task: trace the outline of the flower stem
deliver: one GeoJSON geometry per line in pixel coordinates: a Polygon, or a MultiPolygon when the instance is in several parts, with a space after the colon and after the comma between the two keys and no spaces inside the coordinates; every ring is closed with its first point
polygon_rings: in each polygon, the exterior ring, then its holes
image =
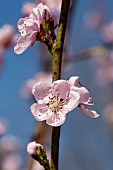
{"type": "MultiPolygon", "coordinates": [[[[51,52],[53,57],[52,60],[52,81],[56,81],[56,80],[60,79],[61,75],[61,70],[62,58],[62,54],[64,42],[65,35],[67,22],[68,15],[70,4],[70,0],[62,0],[62,4],[60,18],[56,40],[53,45],[51,52]]],[[[51,161],[50,170],[58,170],[58,166],[59,152],[59,145],[60,131],[60,127],[53,127],[52,130],[51,148],[51,161]]]]}

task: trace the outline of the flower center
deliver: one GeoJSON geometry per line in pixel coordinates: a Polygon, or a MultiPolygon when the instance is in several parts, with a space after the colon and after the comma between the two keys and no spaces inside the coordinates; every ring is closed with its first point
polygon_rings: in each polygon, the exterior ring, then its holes
{"type": "Polygon", "coordinates": [[[50,100],[49,104],[49,108],[53,111],[51,112],[56,112],[62,109],[63,105],[63,103],[59,102],[56,100],[52,100],[54,99],[50,100]]]}
{"type": "Polygon", "coordinates": [[[19,28],[19,33],[20,31],[21,36],[25,36],[26,34],[26,25],[23,25],[23,26],[19,28]]]}

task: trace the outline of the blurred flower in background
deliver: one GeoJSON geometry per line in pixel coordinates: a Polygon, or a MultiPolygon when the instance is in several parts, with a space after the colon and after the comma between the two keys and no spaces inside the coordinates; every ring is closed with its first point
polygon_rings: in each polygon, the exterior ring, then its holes
{"type": "Polygon", "coordinates": [[[7,121],[5,119],[1,118],[0,119],[0,137],[4,135],[6,132],[8,127],[7,126],[7,121]]]}
{"type": "Polygon", "coordinates": [[[15,44],[16,40],[16,36],[15,31],[16,31],[14,27],[13,26],[9,24],[7,24],[3,25],[0,29],[0,72],[1,72],[3,65],[3,56],[5,51],[8,50],[15,44]]]}
{"type": "Polygon", "coordinates": [[[101,31],[101,36],[105,42],[110,42],[108,43],[112,42],[113,44],[113,21],[109,23],[105,25],[104,25],[101,31]]]}
{"type": "Polygon", "coordinates": [[[7,49],[12,46],[13,46],[16,41],[15,40],[15,34],[14,36],[15,32],[15,29],[12,25],[8,24],[3,25],[0,29],[0,48],[7,49]]]}
{"type": "Polygon", "coordinates": [[[33,8],[34,8],[38,5],[36,3],[29,2],[25,3],[22,7],[22,13],[24,17],[28,17],[31,13],[33,8]]]}
{"type": "Polygon", "coordinates": [[[86,12],[83,18],[83,21],[86,27],[86,28],[91,29],[97,29],[101,26],[102,22],[102,15],[100,11],[96,9],[91,9],[87,12],[86,12]]]}
{"type": "Polygon", "coordinates": [[[24,98],[29,98],[33,97],[32,90],[33,87],[36,83],[41,82],[46,82],[50,84],[51,84],[52,80],[52,74],[47,72],[42,72],[44,71],[37,73],[34,77],[26,81],[26,82],[22,88],[21,91],[22,96],[26,97],[24,98]]]}
{"type": "Polygon", "coordinates": [[[8,130],[7,132],[9,126],[8,125],[8,121],[2,118],[0,121],[0,169],[3,170],[20,170],[22,167],[23,161],[22,163],[22,158],[20,153],[21,149],[21,143],[19,139],[15,136],[11,134],[8,134],[8,130]]]}
{"type": "Polygon", "coordinates": [[[113,51],[109,51],[109,49],[105,54],[105,55],[100,57],[93,60],[94,62],[93,61],[94,66],[93,66],[96,71],[95,73],[96,79],[97,84],[103,86],[109,85],[109,84],[113,82],[113,51]]]}
{"type": "Polygon", "coordinates": [[[6,155],[2,162],[2,170],[21,170],[22,168],[22,160],[21,156],[20,156],[17,154],[9,154],[11,155],[6,155]]]}
{"type": "Polygon", "coordinates": [[[109,124],[109,125],[113,127],[113,103],[110,103],[105,107],[103,112],[104,118],[109,124]]]}
{"type": "Polygon", "coordinates": [[[37,0],[38,4],[39,2],[44,4],[48,6],[50,10],[52,10],[54,12],[58,12],[59,14],[61,7],[61,0],[55,0],[57,1],[49,0],[37,0]]]}

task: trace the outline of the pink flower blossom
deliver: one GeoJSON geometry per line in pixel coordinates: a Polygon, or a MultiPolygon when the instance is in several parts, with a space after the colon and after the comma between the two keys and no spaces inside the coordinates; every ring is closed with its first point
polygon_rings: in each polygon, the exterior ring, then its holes
{"type": "MultiPolygon", "coordinates": [[[[90,95],[88,91],[85,87],[80,86],[79,82],[78,84],[79,77],[74,76],[76,77],[70,77],[69,81],[63,80],[58,80],[54,82],[50,85],[48,83],[40,82],[33,86],[33,88],[32,92],[34,96],[37,101],[37,103],[34,103],[31,107],[31,109],[32,113],[36,120],[41,121],[46,120],[46,123],[52,126],[59,126],[64,123],[66,118],[66,114],[81,104],[87,103],[90,97],[90,95]]],[[[85,111],[86,115],[88,114],[85,111]]]]}
{"type": "Polygon", "coordinates": [[[56,81],[50,85],[48,83],[40,82],[36,84],[33,88],[33,91],[32,91],[37,101],[37,103],[35,103],[31,106],[31,110],[35,118],[39,121],[47,120],[46,121],[46,123],[52,126],[59,126],[64,123],[64,122],[66,118],[66,113],[70,111],[78,105],[79,95],[77,92],[70,91],[69,85],[67,81],[63,80],[59,80],[57,81],[56,81]]]}
{"type": "MultiPolygon", "coordinates": [[[[44,6],[41,2],[37,7],[32,9],[32,13],[27,17],[19,19],[17,26],[21,35],[18,40],[17,43],[17,44],[14,48],[15,53],[20,54],[25,51],[28,47],[33,45],[35,42],[36,41],[40,40],[38,41],[44,42],[45,40],[45,36],[47,36],[47,33],[45,29],[45,25],[44,25],[46,21],[49,21],[49,25],[50,29],[54,30],[56,28],[57,24],[55,16],[53,14],[45,4],[44,6]],[[42,32],[43,30],[43,34],[42,32]]],[[[48,32],[50,31],[49,29],[48,32]]]]}

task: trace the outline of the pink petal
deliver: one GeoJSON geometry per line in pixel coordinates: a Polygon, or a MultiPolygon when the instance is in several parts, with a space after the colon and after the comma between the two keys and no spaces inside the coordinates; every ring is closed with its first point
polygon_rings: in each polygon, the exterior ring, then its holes
{"type": "Polygon", "coordinates": [[[35,24],[37,23],[33,20],[33,19],[29,17],[29,18],[25,20],[25,24],[29,27],[31,27],[35,24]]]}
{"type": "Polygon", "coordinates": [[[19,46],[24,47],[28,46],[33,43],[31,42],[36,40],[36,31],[32,31],[32,33],[29,33],[24,36],[20,37],[18,40],[18,42],[19,46]]]}
{"type": "Polygon", "coordinates": [[[64,112],[60,111],[56,113],[52,113],[52,114],[46,121],[47,124],[51,126],[55,126],[53,127],[59,126],[64,123],[66,118],[66,114],[64,112]]]}
{"type": "Polygon", "coordinates": [[[20,29],[23,27],[26,27],[26,30],[25,28],[27,35],[28,33],[32,34],[34,30],[35,31],[38,32],[39,31],[38,28],[37,22],[32,18],[28,17],[30,18],[25,17],[27,18],[23,18],[19,19],[17,26],[19,30],[20,29]]]}
{"type": "Polygon", "coordinates": [[[32,10],[32,17],[38,21],[40,26],[41,20],[41,11],[42,11],[41,6],[39,10],[39,7],[40,3],[37,7],[32,10]]]}
{"type": "Polygon", "coordinates": [[[100,117],[99,116],[99,115],[96,111],[88,109],[87,106],[83,105],[80,105],[80,107],[83,113],[88,116],[94,118],[100,117]]]}
{"type": "Polygon", "coordinates": [[[31,40],[29,40],[29,39],[26,35],[25,37],[20,37],[18,40],[18,44],[19,46],[25,48],[29,48],[27,47],[31,44],[31,40]]]}
{"type": "Polygon", "coordinates": [[[32,34],[34,32],[39,32],[39,27],[37,23],[37,22],[32,19],[33,20],[28,19],[30,20],[26,20],[26,22],[25,22],[27,26],[26,28],[26,32],[32,34]]]}
{"type": "Polygon", "coordinates": [[[49,12],[49,15],[51,13],[49,9],[46,5],[44,5],[41,3],[37,6],[39,12],[40,12],[42,18],[43,16],[43,14],[46,9],[46,16],[49,12]]]}
{"type": "Polygon", "coordinates": [[[59,80],[54,82],[53,81],[53,85],[56,85],[54,87],[55,93],[57,91],[59,93],[59,97],[62,99],[65,99],[68,95],[70,90],[68,82],[64,80],[59,80]]]}
{"type": "Polygon", "coordinates": [[[34,141],[35,142],[30,142],[27,146],[27,151],[30,155],[37,154],[36,151],[36,147],[42,147],[43,149],[43,146],[42,145],[37,143],[34,141]]]}
{"type": "Polygon", "coordinates": [[[35,104],[32,104],[30,108],[32,113],[36,120],[41,121],[48,119],[51,115],[52,114],[51,110],[45,107],[46,108],[39,108],[39,105],[37,103],[33,103],[35,104]]]}
{"type": "Polygon", "coordinates": [[[79,93],[80,96],[79,103],[83,103],[88,101],[90,97],[90,94],[88,90],[84,87],[77,87],[73,86],[72,85],[71,90],[78,92],[76,93],[79,93]]]}
{"type": "Polygon", "coordinates": [[[17,44],[14,48],[14,52],[17,54],[20,54],[24,52],[28,47],[21,47],[17,44]]]}
{"type": "Polygon", "coordinates": [[[63,107],[63,109],[67,112],[65,113],[69,112],[78,106],[79,102],[80,96],[77,92],[73,91],[70,91],[70,95],[68,100],[68,104],[67,102],[63,107]]]}
{"type": "Polygon", "coordinates": [[[18,29],[24,25],[25,18],[21,18],[21,20],[20,18],[17,24],[18,29]]]}
{"type": "Polygon", "coordinates": [[[69,79],[69,84],[72,86],[78,86],[78,85],[80,78],[78,76],[74,76],[69,79]]]}
{"type": "Polygon", "coordinates": [[[50,89],[50,85],[48,83],[42,82],[40,82],[36,84],[33,86],[32,92],[35,97],[36,100],[38,100],[42,99],[48,95],[50,89]]]}
{"type": "Polygon", "coordinates": [[[53,85],[55,85],[59,84],[63,82],[66,82],[66,80],[57,80],[53,82],[53,85]]]}
{"type": "Polygon", "coordinates": [[[31,43],[32,39],[31,40],[31,35],[28,36],[28,35],[21,37],[18,39],[18,43],[14,48],[14,50],[16,54],[20,54],[24,52],[28,47],[31,43]]]}

